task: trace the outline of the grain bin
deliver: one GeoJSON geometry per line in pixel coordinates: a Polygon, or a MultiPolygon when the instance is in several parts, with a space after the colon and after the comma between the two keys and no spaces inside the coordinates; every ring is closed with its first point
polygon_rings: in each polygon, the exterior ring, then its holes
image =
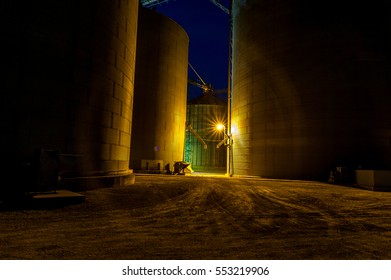
{"type": "Polygon", "coordinates": [[[216,130],[216,125],[219,124],[227,125],[227,102],[217,97],[210,92],[206,92],[200,96],[189,101],[187,107],[187,124],[191,126],[186,131],[185,156],[185,161],[190,162],[194,171],[208,171],[206,172],[216,171],[220,172],[226,170],[226,152],[227,150],[224,145],[219,148],[215,147],[224,139],[224,133],[216,130]]]}
{"type": "Polygon", "coordinates": [[[61,177],[104,176],[130,175],[129,166],[130,139],[138,7],[138,0],[58,1],[21,2],[6,0],[2,2],[1,16],[2,46],[3,56],[1,66],[1,124],[2,170],[18,177],[21,169],[34,163],[34,151],[45,149],[60,151],[61,177]]]}
{"type": "Polygon", "coordinates": [[[184,29],[171,19],[157,12],[146,9],[140,9],[138,30],[135,87],[135,91],[131,153],[131,163],[134,170],[149,169],[154,172],[163,172],[166,167],[173,168],[174,161],[183,161],[183,155],[185,132],[186,112],[188,55],[189,39],[184,29]]]}
{"type": "Polygon", "coordinates": [[[326,178],[333,166],[348,166],[354,168],[391,168],[391,116],[389,109],[391,104],[390,83],[390,4],[386,1],[378,0],[362,3],[345,1],[267,0],[236,0],[233,5],[233,83],[232,120],[234,173],[238,175],[250,175],[283,178],[326,178]]]}

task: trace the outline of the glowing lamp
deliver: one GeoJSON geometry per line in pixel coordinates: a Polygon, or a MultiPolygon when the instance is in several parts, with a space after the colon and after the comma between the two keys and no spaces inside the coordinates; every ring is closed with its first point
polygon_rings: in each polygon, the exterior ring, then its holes
{"type": "Polygon", "coordinates": [[[224,125],[219,123],[219,124],[216,125],[216,129],[219,131],[223,130],[225,127],[224,125]]]}

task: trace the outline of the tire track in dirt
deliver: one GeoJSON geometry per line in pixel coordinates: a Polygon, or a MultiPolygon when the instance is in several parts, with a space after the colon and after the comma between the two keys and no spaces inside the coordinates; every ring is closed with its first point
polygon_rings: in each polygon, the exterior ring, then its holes
{"type": "Polygon", "coordinates": [[[216,212],[215,205],[210,203],[210,194],[212,190],[206,183],[204,180],[196,178],[197,182],[197,186],[190,186],[188,191],[183,194],[182,195],[170,198],[159,204],[145,209],[139,209],[139,211],[135,211],[141,224],[144,226],[155,229],[159,226],[161,230],[169,230],[168,225],[172,228],[176,228],[180,232],[198,231],[203,232],[216,232],[215,225],[218,224],[218,217],[215,216],[216,212]]]}
{"type": "MultiPolygon", "coordinates": [[[[312,209],[291,203],[282,198],[282,199],[268,187],[263,186],[255,187],[248,187],[244,185],[230,189],[228,185],[219,188],[214,194],[214,198],[215,204],[219,206],[221,210],[231,216],[235,221],[237,226],[248,232],[253,234],[272,235],[287,228],[307,227],[315,219],[321,219],[321,215],[312,209]]],[[[328,228],[322,221],[318,226],[328,228]]]]}
{"type": "MultiPolygon", "coordinates": [[[[350,197],[336,198],[329,201],[318,197],[317,192],[303,191],[303,188],[311,188],[301,181],[299,188],[292,188],[292,182],[287,183],[283,181],[265,181],[259,180],[255,184],[253,180],[225,178],[190,178],[184,177],[180,180],[186,184],[186,191],[165,195],[154,204],[145,205],[131,210],[131,221],[142,227],[156,231],[185,233],[189,232],[221,234],[227,233],[272,235],[276,233],[283,233],[293,234],[305,231],[308,235],[320,233],[324,236],[337,236],[347,232],[352,232],[356,229],[373,231],[377,229],[369,222],[359,223],[345,212],[341,212],[341,204],[350,197]],[[235,180],[234,185],[231,180],[235,180]]],[[[159,185],[161,181],[157,178],[152,180],[159,185]]],[[[313,188],[317,190],[322,190],[323,186],[313,188]]],[[[173,186],[184,189],[183,185],[173,186]]],[[[370,203],[367,207],[374,206],[370,203]]],[[[171,180],[175,183],[175,177],[171,180]]]]}
{"type": "Polygon", "coordinates": [[[340,235],[341,227],[350,229],[351,221],[345,216],[332,209],[332,205],[325,202],[313,196],[309,195],[298,194],[293,191],[281,190],[261,185],[258,187],[246,187],[246,179],[236,183],[234,189],[227,181],[219,186],[214,185],[214,192],[211,192],[214,204],[220,207],[221,211],[232,217],[235,221],[236,228],[241,228],[253,233],[272,234],[279,232],[283,232],[287,229],[292,232],[306,230],[309,234],[320,231],[327,235],[340,235]]]}
{"type": "Polygon", "coordinates": [[[213,178],[191,178],[197,180],[197,186],[190,187],[188,191],[178,196],[170,198],[157,205],[141,210],[140,222],[143,226],[147,226],[156,229],[161,224],[164,228],[168,224],[175,228],[181,228],[183,232],[192,231],[198,231],[208,233],[218,233],[231,232],[261,234],[270,234],[290,228],[314,230],[334,230],[335,226],[333,218],[337,214],[322,209],[314,204],[305,204],[299,201],[292,202],[289,197],[285,197],[266,186],[248,187],[245,180],[240,181],[233,187],[229,179],[213,178]]]}
{"type": "Polygon", "coordinates": [[[287,227],[294,228],[295,226],[301,230],[305,229],[308,231],[314,230],[318,231],[321,230],[325,231],[338,232],[338,225],[337,218],[340,222],[343,217],[336,212],[330,209],[327,204],[314,197],[305,195],[302,194],[301,198],[297,200],[288,197],[284,197],[283,194],[272,191],[268,191],[267,194],[263,194],[262,199],[270,202],[275,205],[280,205],[280,208],[285,207],[284,212],[286,219],[287,227]]]}
{"type": "Polygon", "coordinates": [[[136,179],[136,184],[130,187],[93,190],[86,192],[86,203],[53,210],[3,212],[1,216],[0,249],[2,258],[126,259],[315,259],[365,259],[378,258],[389,259],[391,250],[391,193],[379,193],[332,185],[310,182],[233,178],[204,178],[160,175],[156,176],[141,176],[136,179]]]}

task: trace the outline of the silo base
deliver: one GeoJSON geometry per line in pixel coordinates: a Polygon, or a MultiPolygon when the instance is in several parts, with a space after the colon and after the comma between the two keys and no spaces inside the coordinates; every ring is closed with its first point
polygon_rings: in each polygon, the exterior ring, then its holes
{"type": "Polygon", "coordinates": [[[135,182],[135,175],[132,170],[127,170],[129,171],[124,172],[112,174],[107,174],[100,176],[91,176],[81,177],[63,178],[62,183],[60,187],[66,189],[74,191],[80,191],[96,189],[101,188],[116,187],[133,185],[135,182]]]}
{"type": "Polygon", "coordinates": [[[167,169],[169,169],[169,165],[164,166],[163,160],[156,160],[152,159],[148,160],[142,159],[144,160],[134,160],[133,162],[133,166],[135,173],[154,174],[163,174],[167,172],[167,169]]]}

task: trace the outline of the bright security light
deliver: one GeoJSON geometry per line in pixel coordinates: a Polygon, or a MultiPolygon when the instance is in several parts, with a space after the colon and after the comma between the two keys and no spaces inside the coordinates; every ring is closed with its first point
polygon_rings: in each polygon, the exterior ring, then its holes
{"type": "Polygon", "coordinates": [[[219,131],[223,130],[225,127],[223,124],[220,123],[216,125],[216,129],[219,131]]]}

